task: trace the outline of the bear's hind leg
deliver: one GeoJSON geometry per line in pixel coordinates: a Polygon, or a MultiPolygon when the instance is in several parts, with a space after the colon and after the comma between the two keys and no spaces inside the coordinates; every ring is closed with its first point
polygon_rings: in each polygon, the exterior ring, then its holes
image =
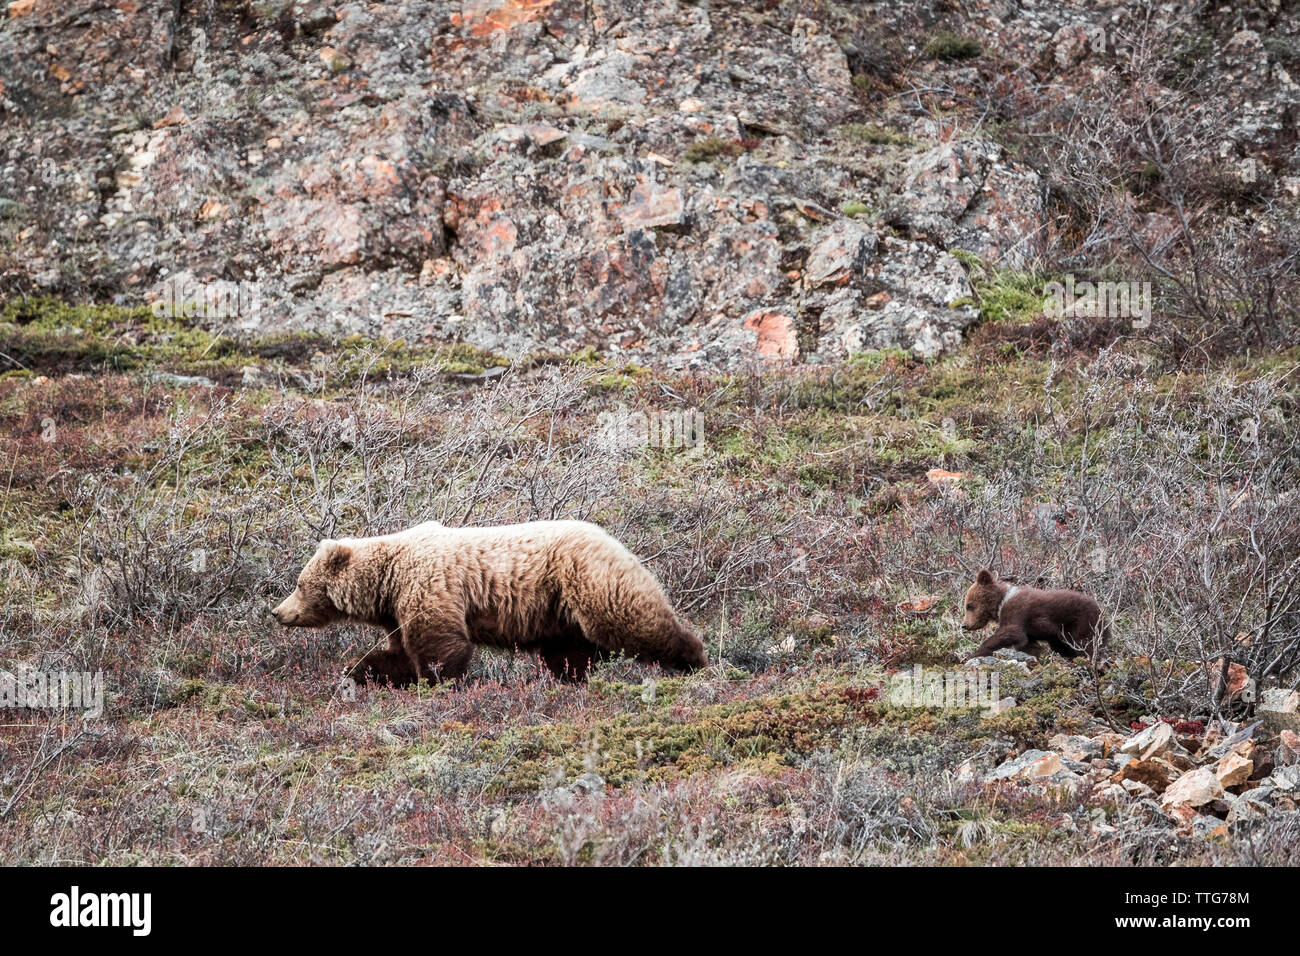
{"type": "Polygon", "coordinates": [[[1084,655],[1084,650],[1077,644],[1075,635],[1066,630],[1062,630],[1059,634],[1055,634],[1047,638],[1049,645],[1059,654],[1071,660],[1084,655]]]}
{"type": "Polygon", "coordinates": [[[620,595],[621,601],[612,602],[581,592],[570,597],[573,617],[587,641],[610,653],[625,653],[641,661],[688,672],[708,665],[703,643],[677,615],[660,592],[647,595],[628,588],[620,595]]]}
{"type": "Polygon", "coordinates": [[[545,664],[557,680],[569,682],[580,682],[586,679],[587,673],[592,663],[603,659],[607,656],[607,652],[594,643],[586,639],[579,628],[574,629],[547,641],[542,645],[540,654],[545,664]]]}

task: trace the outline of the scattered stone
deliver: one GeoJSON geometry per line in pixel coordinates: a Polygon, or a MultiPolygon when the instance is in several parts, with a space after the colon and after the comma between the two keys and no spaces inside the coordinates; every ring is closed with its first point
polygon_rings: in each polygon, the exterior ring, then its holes
{"type": "Polygon", "coordinates": [[[1185,807],[1199,807],[1221,797],[1225,791],[1211,768],[1203,767],[1187,772],[1166,788],[1161,797],[1161,806],[1167,809],[1185,807]]]}
{"type": "Polygon", "coordinates": [[[965,477],[963,473],[947,471],[939,468],[931,468],[926,475],[927,479],[932,485],[941,486],[949,486],[957,484],[965,477]]]}
{"type": "Polygon", "coordinates": [[[1282,765],[1300,762],[1300,733],[1289,729],[1283,729],[1279,734],[1279,743],[1274,755],[1277,763],[1282,765]]]}
{"type": "Polygon", "coordinates": [[[1300,765],[1291,765],[1275,768],[1271,778],[1273,785],[1277,790],[1289,793],[1300,791],[1300,765]]]}
{"type": "Polygon", "coordinates": [[[1062,770],[1059,755],[1053,752],[1031,749],[1017,757],[1003,763],[988,775],[987,780],[992,781],[1018,779],[1030,779],[1051,776],[1062,770]]]}
{"type": "Polygon", "coordinates": [[[598,774],[590,771],[581,775],[572,782],[571,788],[574,792],[591,793],[598,793],[603,791],[605,787],[605,780],[598,774]]]}
{"type": "Polygon", "coordinates": [[[1126,740],[1119,749],[1122,754],[1133,755],[1144,761],[1168,751],[1174,742],[1174,732],[1171,725],[1163,721],[1158,721],[1126,740]]]}
{"type": "Polygon", "coordinates": [[[1020,651],[1008,648],[1003,648],[993,652],[993,657],[999,660],[1009,662],[1034,663],[1038,660],[1033,655],[1020,651]]]}
{"type": "Polygon", "coordinates": [[[943,599],[943,595],[924,594],[915,597],[909,598],[899,603],[895,608],[900,612],[919,616],[928,614],[940,605],[943,599]]]}
{"type": "Polygon", "coordinates": [[[758,310],[749,314],[744,321],[744,327],[758,332],[754,347],[760,357],[770,361],[787,362],[797,358],[799,350],[794,321],[788,315],[770,310],[758,310]]]}
{"type": "Polygon", "coordinates": [[[215,383],[209,378],[202,376],[190,376],[158,371],[150,371],[145,374],[145,378],[158,383],[178,387],[197,386],[212,387],[215,383]]]}
{"type": "Polygon", "coordinates": [[[1225,788],[1237,786],[1246,782],[1249,778],[1254,768],[1254,761],[1235,753],[1229,753],[1220,760],[1214,771],[1221,785],[1225,788]]]}
{"type": "Polygon", "coordinates": [[[986,656],[977,658],[972,658],[964,662],[960,668],[964,670],[976,670],[996,667],[1005,668],[1013,668],[1026,675],[1031,673],[1027,662],[1016,660],[1007,660],[993,656],[986,656]]]}
{"type": "Polygon", "coordinates": [[[1048,745],[1051,749],[1061,752],[1064,756],[1077,761],[1088,761],[1102,756],[1104,752],[1104,744],[1100,738],[1091,738],[1080,735],[1058,734],[1049,739],[1048,745]]]}
{"type": "Polygon", "coordinates": [[[1285,729],[1300,733],[1300,691],[1287,691],[1279,689],[1267,689],[1262,691],[1256,713],[1272,733],[1279,733],[1285,729]]]}

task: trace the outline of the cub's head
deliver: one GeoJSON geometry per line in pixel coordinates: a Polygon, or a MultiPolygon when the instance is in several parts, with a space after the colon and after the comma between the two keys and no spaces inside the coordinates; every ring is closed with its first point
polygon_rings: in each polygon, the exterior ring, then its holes
{"type": "Polygon", "coordinates": [[[340,542],[328,539],[321,542],[313,556],[298,576],[296,590],[270,612],[281,625],[299,627],[322,627],[346,615],[339,603],[340,580],[352,557],[351,547],[340,542]]]}
{"type": "Polygon", "coordinates": [[[997,619],[1005,588],[1000,586],[989,569],[981,569],[978,573],[976,581],[966,592],[964,600],[964,615],[962,629],[972,631],[981,629],[997,619]]]}

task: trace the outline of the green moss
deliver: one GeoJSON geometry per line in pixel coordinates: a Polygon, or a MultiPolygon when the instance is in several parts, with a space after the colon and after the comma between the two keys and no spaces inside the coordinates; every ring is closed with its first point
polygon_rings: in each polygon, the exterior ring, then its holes
{"type": "Polygon", "coordinates": [[[851,201],[841,206],[841,212],[849,218],[871,214],[872,208],[865,203],[858,201],[851,201]]]}
{"type": "Polygon", "coordinates": [[[0,562],[15,561],[22,565],[30,567],[35,565],[37,553],[35,546],[29,541],[12,536],[8,528],[0,529],[0,562]]]}
{"type": "Polygon", "coordinates": [[[593,394],[621,392],[633,387],[639,382],[652,374],[650,369],[631,362],[613,362],[607,357],[603,355],[593,346],[588,346],[565,357],[559,357],[548,354],[540,354],[533,357],[532,362],[538,363],[560,359],[571,364],[599,370],[601,374],[587,384],[588,391],[593,394]]]}
{"type": "Polygon", "coordinates": [[[848,123],[839,127],[839,133],[842,138],[852,143],[899,146],[915,146],[915,140],[906,135],[876,124],[864,123],[848,123]]]}
{"type": "Polygon", "coordinates": [[[736,157],[745,151],[744,146],[738,142],[726,140],[718,137],[707,137],[695,141],[689,145],[681,156],[685,161],[695,163],[706,162],[725,157],[736,157]]]}
{"type": "Polygon", "coordinates": [[[952,250],[952,254],[966,266],[970,282],[976,294],[976,300],[962,300],[952,303],[954,307],[969,304],[979,304],[981,321],[996,322],[1028,322],[1042,316],[1046,286],[1053,278],[1038,272],[995,268],[987,265],[977,256],[965,250],[952,250]]]}
{"type": "Polygon", "coordinates": [[[128,372],[137,370],[207,378],[223,384],[238,384],[244,366],[269,360],[306,365],[318,351],[329,356],[328,370],[333,387],[346,387],[361,380],[406,374],[418,367],[433,365],[448,374],[480,374],[488,368],[511,365],[507,357],[464,343],[412,347],[400,339],[390,341],[355,335],[335,340],[318,333],[294,332],[241,341],[215,333],[182,317],[159,316],[146,306],[129,308],[106,305],[72,305],[53,298],[12,299],[0,308],[0,326],[10,325],[6,351],[24,370],[57,373],[109,370],[128,372]]]}
{"type": "Polygon", "coordinates": [[[839,733],[875,719],[877,688],[838,686],[775,697],[756,698],[703,708],[693,715],[660,714],[661,707],[642,715],[628,714],[580,725],[567,723],[528,727],[506,733],[490,747],[489,759],[511,758],[499,784],[505,791],[536,792],[540,781],[559,775],[570,779],[590,768],[589,754],[599,756],[595,769],[611,786],[674,780],[726,766],[788,767],[794,756],[819,750],[839,733]]]}
{"type": "Polygon", "coordinates": [[[876,371],[892,363],[901,366],[906,366],[912,358],[911,353],[904,349],[894,346],[890,346],[880,349],[871,349],[856,353],[850,359],[850,366],[871,371],[876,371]]]}
{"type": "Polygon", "coordinates": [[[958,61],[977,57],[982,54],[982,47],[978,39],[959,35],[945,30],[934,35],[926,42],[925,51],[930,58],[948,61],[958,61]]]}

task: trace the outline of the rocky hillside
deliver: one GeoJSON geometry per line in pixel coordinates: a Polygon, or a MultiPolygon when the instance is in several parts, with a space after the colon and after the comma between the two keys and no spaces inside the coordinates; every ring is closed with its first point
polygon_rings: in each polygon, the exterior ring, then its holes
{"type": "MultiPolygon", "coordinates": [[[[980,309],[963,251],[1000,270],[1125,268],[1124,279],[1160,277],[1178,298],[1186,275],[1215,273],[1192,256],[1239,249],[1242,239],[1275,243],[1293,218],[1300,168],[1295,136],[1300,49],[1293,3],[1142,5],[1100,2],[846,3],[529,0],[379,3],[201,0],[14,0],[0,31],[0,289],[135,303],[195,304],[211,323],[235,330],[311,329],[474,344],[511,353],[591,347],[673,367],[730,366],[749,360],[832,362],[862,350],[896,345],[927,357],[955,346],[980,309]]],[[[1214,263],[1239,281],[1260,268],[1214,263]]],[[[1264,267],[1275,291],[1287,270],[1264,267]]]]}

